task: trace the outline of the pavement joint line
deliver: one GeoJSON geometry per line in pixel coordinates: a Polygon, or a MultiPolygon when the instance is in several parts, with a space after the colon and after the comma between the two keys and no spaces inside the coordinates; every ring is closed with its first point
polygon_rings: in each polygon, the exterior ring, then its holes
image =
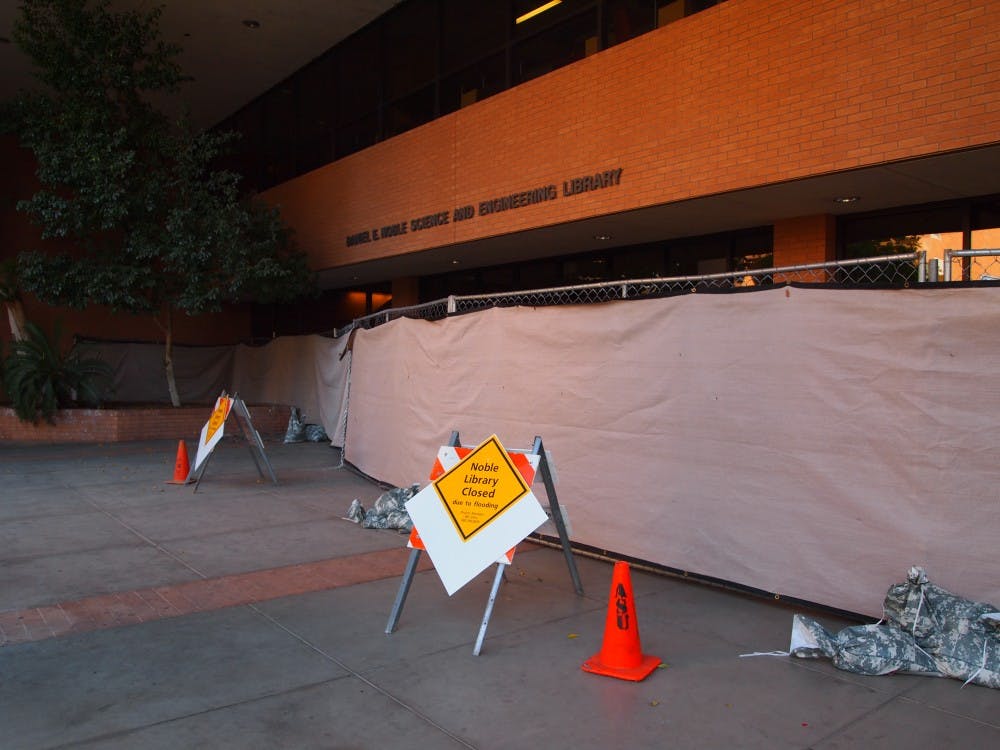
{"type": "MultiPolygon", "coordinates": [[[[123,592],[104,593],[76,600],[0,613],[0,647],[128,625],[154,621],[237,606],[244,606],[274,599],[349,586],[401,575],[408,555],[405,546],[316,561],[208,578],[123,592]],[[160,600],[166,607],[151,606],[150,601],[160,600]],[[53,619],[60,614],[62,623],[53,619]]],[[[431,570],[430,562],[426,561],[418,570],[431,570]]]]}
{"type": "Polygon", "coordinates": [[[206,575],[197,569],[182,558],[148,537],[106,509],[101,507],[88,498],[83,498],[87,504],[122,526],[141,540],[174,560],[203,579],[208,579],[206,575]]]}
{"type": "Polygon", "coordinates": [[[474,746],[413,706],[407,703],[379,685],[373,682],[303,636],[297,633],[279,621],[251,603],[250,608],[262,617],[321,656],[345,671],[351,676],[369,686],[369,687],[436,729],[469,750],[479,750],[474,746]]]}
{"type": "Polygon", "coordinates": [[[274,691],[241,700],[214,706],[182,715],[168,717],[139,726],[131,727],[126,727],[116,730],[48,747],[44,750],[69,750],[73,748],[77,748],[82,744],[103,743],[137,734],[153,728],[234,708],[322,686],[343,679],[347,679],[349,675],[303,684],[284,690],[274,691]]]}
{"type": "Polygon", "coordinates": [[[992,729],[1000,729],[1000,723],[985,721],[969,714],[959,713],[954,710],[920,700],[903,693],[895,697],[902,702],[907,702],[960,719],[970,721],[992,729]]]}

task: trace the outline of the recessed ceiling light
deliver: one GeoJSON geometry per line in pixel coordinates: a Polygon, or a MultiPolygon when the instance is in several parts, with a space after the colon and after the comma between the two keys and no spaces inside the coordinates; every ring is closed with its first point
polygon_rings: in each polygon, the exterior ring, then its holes
{"type": "Polygon", "coordinates": [[[454,265],[455,265],[459,264],[459,260],[455,259],[450,262],[454,265]]]}
{"type": "Polygon", "coordinates": [[[246,19],[241,22],[244,26],[250,29],[256,29],[260,28],[260,22],[256,20],[252,19],[246,19]]]}
{"type": "Polygon", "coordinates": [[[608,234],[594,234],[593,239],[600,241],[606,241],[612,239],[612,236],[608,234]]]}
{"type": "Polygon", "coordinates": [[[860,201],[860,196],[844,196],[834,198],[834,202],[844,204],[854,203],[860,201]]]}

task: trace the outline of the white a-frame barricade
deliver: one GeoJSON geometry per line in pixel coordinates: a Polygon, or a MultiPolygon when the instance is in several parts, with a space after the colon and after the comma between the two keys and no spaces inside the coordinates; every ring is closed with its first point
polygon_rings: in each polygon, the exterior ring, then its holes
{"type": "Polygon", "coordinates": [[[411,550],[385,631],[389,635],[395,631],[422,553],[428,551],[449,595],[495,561],[497,568],[473,653],[479,655],[506,566],[512,562],[516,545],[550,516],[557,530],[575,592],[582,596],[583,590],[570,544],[562,510],[556,494],[551,468],[540,436],[536,437],[530,450],[505,450],[494,436],[475,447],[462,446],[456,430],[446,446],[442,446],[430,474],[430,484],[405,504],[415,525],[407,543],[411,550]],[[549,502],[548,515],[538,505],[529,488],[540,473],[549,502]],[[482,564],[481,549],[466,556],[467,550],[489,544],[489,535],[514,546],[494,552],[488,545],[484,553],[491,556],[482,564]],[[505,512],[522,499],[527,503],[513,512],[505,512]],[[488,531],[472,543],[473,538],[490,527],[488,531]]]}
{"type": "Polygon", "coordinates": [[[194,492],[196,492],[216,446],[222,439],[226,422],[231,414],[235,414],[260,477],[265,478],[265,469],[273,484],[278,483],[272,467],[266,455],[261,437],[253,425],[252,419],[245,403],[237,394],[230,397],[224,392],[217,400],[209,420],[202,429],[195,460],[188,481],[194,480],[194,492]]]}

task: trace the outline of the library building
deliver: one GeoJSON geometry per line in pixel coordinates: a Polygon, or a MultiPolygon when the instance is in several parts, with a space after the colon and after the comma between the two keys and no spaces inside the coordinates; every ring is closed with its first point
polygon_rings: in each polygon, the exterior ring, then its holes
{"type": "MultiPolygon", "coordinates": [[[[318,275],[323,295],[306,316],[299,310],[259,310],[254,334],[325,332],[386,308],[401,308],[455,295],[493,294],[627,280],[730,275],[732,285],[793,278],[759,271],[920,251],[930,262],[921,280],[971,281],[1000,274],[993,256],[944,263],[944,253],[1000,248],[1000,91],[996,45],[1000,16],[993,2],[870,3],[821,0],[776,4],[759,0],[518,0],[472,3],[461,0],[405,0],[219,124],[243,135],[231,165],[289,222],[318,275]]],[[[900,279],[863,277],[867,281],[895,283],[900,279]]]]}

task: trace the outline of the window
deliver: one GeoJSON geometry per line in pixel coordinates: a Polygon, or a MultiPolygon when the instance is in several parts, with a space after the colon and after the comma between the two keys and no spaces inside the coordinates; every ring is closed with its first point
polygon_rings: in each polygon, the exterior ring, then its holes
{"type": "Polygon", "coordinates": [[[387,106],[385,116],[385,137],[392,137],[434,119],[435,113],[435,87],[431,85],[387,106]]]}
{"type": "Polygon", "coordinates": [[[656,243],[649,245],[642,245],[624,248],[615,252],[612,258],[612,277],[616,279],[644,279],[661,277],[666,275],[664,247],[662,243],[656,243]]]}
{"type": "Polygon", "coordinates": [[[612,46],[653,30],[656,19],[654,4],[649,0],[606,0],[604,11],[607,45],[612,46]]]}
{"type": "Polygon", "coordinates": [[[522,38],[536,33],[541,30],[563,22],[589,6],[597,5],[593,0],[564,0],[543,10],[540,10],[547,5],[546,0],[512,0],[510,22],[515,38],[522,38]],[[517,19],[523,19],[519,24],[517,19]]]}
{"type": "Polygon", "coordinates": [[[436,0],[411,0],[398,5],[382,18],[383,34],[384,84],[383,96],[387,100],[395,100],[408,95],[434,81],[437,77],[438,19],[436,0]]]}
{"type": "Polygon", "coordinates": [[[446,114],[487,98],[505,89],[506,67],[504,53],[499,53],[483,60],[445,79],[441,85],[441,113],[446,114]]]}
{"type": "Polygon", "coordinates": [[[508,19],[506,2],[471,2],[467,0],[442,0],[442,26],[441,67],[445,74],[468,67],[481,58],[501,50],[507,44],[507,29],[508,19]]]}
{"type": "Polygon", "coordinates": [[[340,158],[356,152],[372,145],[377,142],[378,128],[378,118],[376,114],[371,114],[354,122],[337,129],[335,139],[335,158],[340,158]]]}
{"type": "Polygon", "coordinates": [[[513,48],[511,54],[511,74],[512,84],[522,83],[584,58],[598,50],[596,10],[592,10],[571,18],[564,22],[517,43],[513,48]]]}
{"type": "MultiPolygon", "coordinates": [[[[921,206],[899,210],[842,217],[838,224],[839,258],[850,259],[920,251],[925,253],[929,268],[938,267],[938,281],[945,277],[943,262],[945,250],[1000,248],[1000,197],[993,196],[973,200],[921,206]]],[[[1000,255],[974,258],[954,259],[950,270],[952,280],[979,280],[985,277],[1000,276],[1000,255]]]]}
{"type": "Polygon", "coordinates": [[[246,107],[241,114],[228,118],[229,127],[243,131],[245,139],[228,163],[240,170],[250,183],[260,188],[273,184],[270,180],[293,177],[422,124],[593,54],[607,45],[619,44],[653,29],[718,4],[717,0],[564,0],[517,24],[516,19],[547,4],[544,0],[400,0],[394,7],[246,107]]]}
{"type": "Polygon", "coordinates": [[[340,44],[337,51],[337,76],[336,81],[338,124],[344,124],[354,121],[377,110],[381,94],[379,26],[369,26],[340,44]]]}

